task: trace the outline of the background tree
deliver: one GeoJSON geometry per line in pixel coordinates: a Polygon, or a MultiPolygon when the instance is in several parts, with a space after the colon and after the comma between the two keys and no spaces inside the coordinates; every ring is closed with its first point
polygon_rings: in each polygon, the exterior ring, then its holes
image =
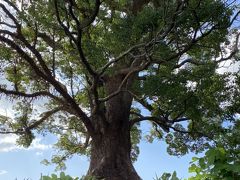
{"type": "Polygon", "coordinates": [[[214,139],[224,132],[224,121],[233,123],[237,121],[234,115],[239,112],[239,78],[237,73],[218,73],[218,69],[223,61],[230,59],[238,59],[238,47],[239,31],[230,27],[236,26],[235,21],[239,14],[239,8],[237,1],[203,0],[154,0],[122,1],[98,0],[93,1],[85,0],[40,0],[30,1],[2,0],[0,4],[0,47],[1,79],[0,93],[9,99],[18,101],[15,119],[1,118],[1,133],[15,133],[19,135],[18,143],[28,147],[34,138],[34,133],[48,132],[60,135],[57,146],[64,154],[53,157],[53,161],[63,166],[62,161],[73,154],[88,154],[90,158],[90,166],[87,175],[113,180],[134,179],[140,179],[133,167],[132,160],[136,159],[139,150],[137,145],[141,138],[140,122],[145,121],[151,122],[152,128],[148,137],[150,141],[154,138],[163,139],[168,145],[168,152],[173,155],[183,155],[189,151],[200,152],[204,150],[214,143],[214,139]],[[33,105],[38,99],[43,99],[45,108],[38,111],[33,105]],[[148,111],[149,115],[143,114],[144,109],[148,111]]]}

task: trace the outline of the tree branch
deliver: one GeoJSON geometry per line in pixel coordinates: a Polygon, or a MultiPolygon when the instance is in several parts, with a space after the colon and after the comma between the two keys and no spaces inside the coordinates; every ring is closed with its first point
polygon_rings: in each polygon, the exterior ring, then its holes
{"type": "Polygon", "coordinates": [[[49,97],[53,99],[63,103],[63,101],[61,99],[47,91],[41,91],[29,94],[30,93],[21,92],[12,90],[8,90],[3,88],[0,86],[0,93],[2,93],[8,96],[9,95],[11,95],[19,97],[30,98],[45,97],[49,97]]]}
{"type": "Polygon", "coordinates": [[[17,28],[20,28],[21,26],[18,22],[16,18],[14,17],[12,13],[10,13],[10,12],[5,6],[5,4],[4,6],[1,2],[0,4],[0,8],[4,9],[3,10],[9,18],[13,21],[17,28]]]}
{"type": "Polygon", "coordinates": [[[15,11],[20,12],[20,11],[15,4],[8,0],[2,0],[5,2],[10,6],[13,8],[14,8],[15,11]]]}
{"type": "Polygon", "coordinates": [[[164,131],[169,132],[169,126],[171,126],[167,124],[168,122],[165,117],[159,117],[159,118],[151,116],[141,116],[141,117],[133,119],[129,122],[130,127],[131,127],[135,124],[140,122],[148,120],[147,121],[153,122],[160,126],[164,131]]]}
{"type": "Polygon", "coordinates": [[[132,95],[136,102],[137,101],[139,103],[145,108],[149,111],[151,112],[153,109],[152,105],[148,103],[145,99],[137,97],[137,95],[136,95],[129,90],[127,91],[132,95]]]}
{"type": "Polygon", "coordinates": [[[40,70],[32,58],[16,44],[12,41],[2,36],[0,36],[0,41],[1,41],[9,45],[12,49],[16,50],[19,55],[28,62],[37,75],[45,80],[55,87],[55,88],[64,98],[67,102],[67,103],[71,104],[76,113],[82,120],[85,125],[89,131],[91,133],[95,132],[92,124],[90,120],[87,116],[77,104],[73,98],[69,95],[65,89],[60,83],[50,76],[45,75],[45,73],[40,70]]]}
{"type": "MultiPolygon", "coordinates": [[[[64,30],[65,34],[74,42],[79,53],[81,60],[80,64],[81,63],[93,77],[96,77],[97,75],[97,73],[93,70],[91,66],[87,60],[85,55],[84,54],[82,47],[82,29],[80,21],[78,19],[73,12],[73,7],[74,5],[72,1],[70,1],[69,10],[68,10],[71,16],[75,22],[77,27],[77,35],[76,39],[70,31],[68,27],[64,25],[63,21],[61,21],[60,14],[58,7],[58,3],[57,0],[54,0],[55,8],[55,12],[57,19],[57,20],[60,25],[64,30]]],[[[101,2],[98,0],[96,0],[96,5],[101,2]]],[[[100,4],[99,5],[100,7],[100,4]]],[[[98,11],[97,12],[98,14],[98,11]]],[[[95,17],[94,18],[95,20],[95,17]]]]}
{"type": "Polygon", "coordinates": [[[150,62],[151,61],[147,61],[146,63],[141,66],[133,68],[130,72],[129,71],[127,75],[126,75],[116,91],[104,98],[98,100],[101,102],[103,102],[107,101],[117,95],[121,92],[122,92],[123,89],[122,89],[125,84],[132,74],[133,75],[135,73],[136,73],[143,70],[148,66],[149,66],[150,62]]]}
{"type": "Polygon", "coordinates": [[[28,133],[32,130],[36,128],[51,116],[58,112],[65,109],[64,108],[63,106],[59,107],[58,107],[46,112],[42,113],[42,118],[41,118],[38,120],[32,122],[28,125],[22,129],[19,129],[15,131],[7,130],[6,129],[0,130],[0,134],[23,134],[28,133]]]}
{"type": "Polygon", "coordinates": [[[40,118],[40,119],[33,122],[25,129],[27,130],[31,130],[36,128],[50,117],[56,113],[62,110],[64,110],[64,106],[60,106],[62,107],[57,107],[49,111],[42,113],[42,118],[40,118]]]}
{"type": "Polygon", "coordinates": [[[57,20],[59,24],[63,29],[65,33],[70,39],[71,40],[76,44],[76,40],[72,34],[67,26],[65,25],[64,24],[61,20],[60,16],[59,7],[58,9],[58,4],[57,0],[54,0],[55,13],[57,20]]]}
{"type": "Polygon", "coordinates": [[[113,64],[118,62],[119,61],[125,56],[127,55],[132,51],[138,48],[143,47],[147,45],[146,43],[142,43],[135,45],[129,48],[129,49],[122,53],[117,57],[112,60],[111,60],[106,64],[99,70],[99,76],[101,76],[107,69],[109,67],[113,64]]]}
{"type": "Polygon", "coordinates": [[[175,69],[179,68],[183,66],[187,63],[193,64],[196,65],[203,65],[205,64],[198,61],[196,61],[192,58],[188,58],[182,61],[182,62],[178,64],[173,67],[175,69]]]}
{"type": "Polygon", "coordinates": [[[82,22],[84,23],[82,23],[80,28],[83,29],[87,27],[94,22],[94,21],[98,14],[101,3],[101,1],[99,0],[95,0],[95,6],[93,12],[89,18],[86,20],[82,22]]]}
{"type": "Polygon", "coordinates": [[[223,57],[216,61],[218,63],[223,62],[227,60],[229,60],[234,57],[239,50],[238,46],[239,42],[240,33],[239,32],[236,36],[236,39],[233,50],[232,51],[227,57],[223,57]]]}

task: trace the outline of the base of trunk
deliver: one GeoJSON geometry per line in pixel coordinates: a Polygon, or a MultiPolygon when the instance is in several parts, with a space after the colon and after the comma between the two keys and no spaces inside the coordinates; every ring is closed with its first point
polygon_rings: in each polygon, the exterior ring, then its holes
{"type": "Polygon", "coordinates": [[[101,180],[103,179],[106,180],[141,180],[141,179],[136,172],[134,168],[131,164],[121,164],[121,166],[120,168],[118,164],[116,167],[112,167],[112,161],[111,164],[105,163],[107,164],[100,164],[100,166],[96,166],[94,169],[90,168],[88,172],[88,176],[91,177],[101,180]]]}
{"type": "Polygon", "coordinates": [[[122,131],[117,131],[115,130],[107,132],[106,134],[97,136],[92,139],[91,148],[91,155],[90,166],[88,172],[88,176],[92,176],[97,179],[112,180],[141,180],[141,179],[136,172],[132,164],[130,153],[131,151],[130,136],[126,129],[122,131]]]}

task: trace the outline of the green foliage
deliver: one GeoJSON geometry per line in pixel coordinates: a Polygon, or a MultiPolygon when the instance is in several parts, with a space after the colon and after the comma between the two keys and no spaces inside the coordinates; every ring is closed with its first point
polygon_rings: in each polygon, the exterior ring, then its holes
{"type": "Polygon", "coordinates": [[[138,156],[140,152],[138,145],[139,144],[141,139],[141,135],[140,124],[136,125],[132,128],[131,133],[132,151],[131,149],[131,158],[133,162],[136,161],[138,156]]]}
{"type": "Polygon", "coordinates": [[[63,172],[61,172],[59,176],[59,177],[55,174],[51,174],[51,176],[42,176],[40,180],[98,180],[94,177],[87,176],[83,176],[80,178],[76,177],[74,178],[68,175],[64,175],[66,174],[63,172]]]}
{"type": "MultiPolygon", "coordinates": [[[[64,175],[66,174],[63,172],[61,172],[59,177],[55,174],[51,174],[51,176],[41,176],[43,177],[39,180],[96,180],[96,178],[87,176],[82,176],[84,177],[78,178],[79,177],[74,178],[68,175],[64,175]]],[[[161,177],[157,177],[157,176],[153,179],[156,180],[181,180],[177,177],[177,173],[174,171],[172,174],[168,173],[163,173],[161,177]]]]}
{"type": "Polygon", "coordinates": [[[240,158],[238,157],[232,156],[231,152],[227,151],[223,148],[219,147],[220,148],[215,148],[211,149],[206,152],[204,157],[200,158],[194,158],[192,164],[189,169],[190,174],[191,173],[195,173],[197,174],[193,177],[189,178],[189,180],[216,180],[220,179],[227,180],[232,180],[239,179],[240,177],[240,162],[235,158],[240,158]]]}
{"type": "Polygon", "coordinates": [[[153,179],[156,180],[180,180],[177,176],[177,174],[175,170],[172,174],[170,173],[163,173],[161,177],[160,177],[155,176],[157,177],[153,179]]]}
{"type": "Polygon", "coordinates": [[[43,180],[80,180],[78,177],[74,178],[70,177],[72,176],[67,175],[66,176],[64,172],[61,172],[59,177],[55,174],[50,175],[52,176],[44,176],[40,179],[43,180]]]}
{"type": "Polygon", "coordinates": [[[219,180],[217,179],[232,180],[239,179],[240,177],[240,151],[238,139],[239,135],[240,135],[239,120],[237,120],[236,125],[226,130],[226,134],[225,134],[221,136],[217,139],[218,146],[210,148],[210,149],[206,151],[205,156],[200,158],[193,158],[193,160],[189,169],[189,172],[197,174],[189,179],[192,180],[219,180]]]}

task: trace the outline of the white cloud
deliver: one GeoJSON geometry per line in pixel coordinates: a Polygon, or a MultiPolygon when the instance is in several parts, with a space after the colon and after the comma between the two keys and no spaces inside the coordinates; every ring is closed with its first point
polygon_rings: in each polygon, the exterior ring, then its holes
{"type": "Polygon", "coordinates": [[[0,175],[5,175],[3,174],[9,173],[5,170],[0,170],[0,175]]]}
{"type": "Polygon", "coordinates": [[[30,147],[29,148],[25,148],[21,146],[16,145],[16,141],[18,137],[19,136],[11,134],[9,135],[0,135],[0,152],[8,152],[20,150],[38,150],[42,151],[50,149],[53,146],[44,144],[41,143],[41,139],[39,138],[34,139],[30,147]]]}
{"type": "Polygon", "coordinates": [[[38,156],[43,156],[43,152],[36,152],[35,154],[38,156]]]}
{"type": "Polygon", "coordinates": [[[228,72],[232,73],[236,72],[240,70],[240,63],[239,61],[235,61],[229,60],[225,62],[223,62],[220,64],[220,68],[216,71],[221,74],[228,72]]]}
{"type": "Polygon", "coordinates": [[[41,139],[39,138],[35,138],[37,139],[34,139],[31,145],[28,149],[31,150],[43,150],[41,151],[46,150],[51,148],[51,145],[42,144],[41,141],[41,139]]]}

